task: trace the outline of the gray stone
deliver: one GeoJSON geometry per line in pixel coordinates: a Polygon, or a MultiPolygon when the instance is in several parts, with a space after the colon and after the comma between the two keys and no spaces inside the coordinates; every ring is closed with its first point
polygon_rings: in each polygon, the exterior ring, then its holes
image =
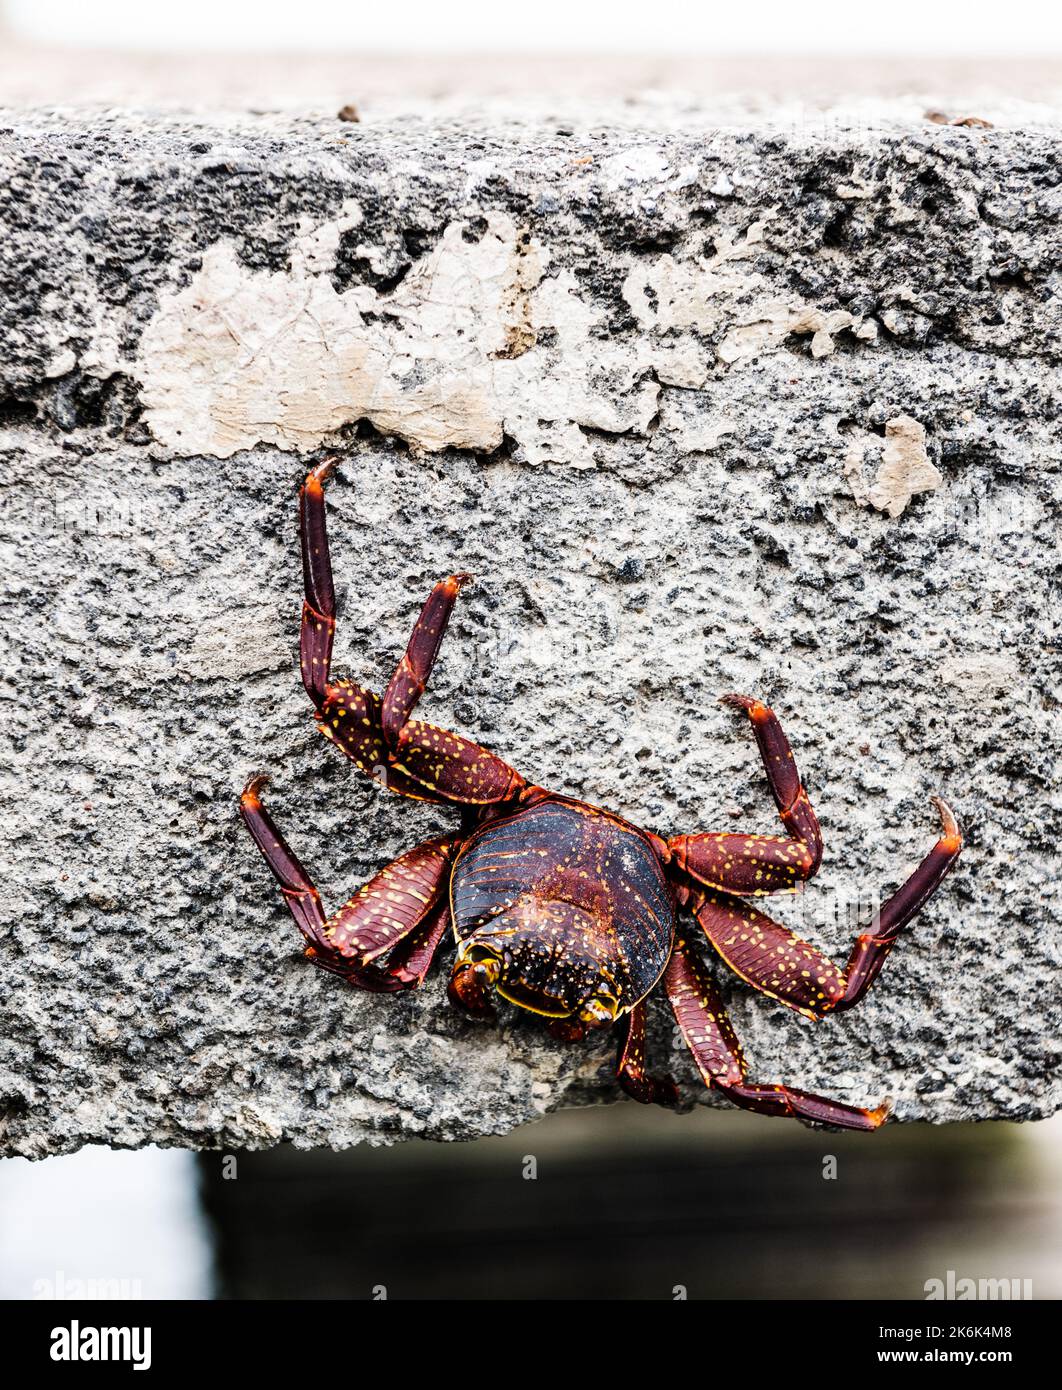
{"type": "MultiPolygon", "coordinates": [[[[558,1107],[615,1100],[609,1039],[562,1047],[525,1016],[478,1026],[448,1008],[441,968],[416,995],[369,997],[312,968],[234,809],[247,774],[272,771],[271,806],[332,906],[401,849],[454,821],[367,785],[314,731],[295,665],[300,595],[294,492],[309,460],[332,448],[344,458],[329,499],[340,612],[336,668],[381,687],[433,580],[457,567],[472,571],[423,710],[495,748],[536,781],[612,808],[663,833],[777,825],[751,739],[714,701],[734,688],[768,698],[781,713],[823,824],[828,849],[820,880],[777,912],[840,959],[872,899],[906,874],[936,837],[931,792],[955,804],[969,840],[961,865],[901,944],[866,1004],[814,1026],[720,972],[755,1074],[862,1103],[893,1095],[898,1119],[1038,1118],[1059,1108],[1059,704],[1058,181],[1055,133],[891,122],[879,128],[714,128],[647,115],[641,126],[251,118],[48,111],[0,117],[0,424],[5,592],[4,911],[0,935],[0,1146],[36,1157],[92,1142],[203,1146],[330,1145],[497,1134],[558,1107]]],[[[655,1000],[652,1052],[680,1078],[686,1103],[708,1100],[655,1000]]]]}

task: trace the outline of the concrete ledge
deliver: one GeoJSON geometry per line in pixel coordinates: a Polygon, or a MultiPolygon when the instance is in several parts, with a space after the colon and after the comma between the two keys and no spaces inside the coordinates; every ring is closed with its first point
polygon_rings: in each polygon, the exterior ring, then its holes
{"type": "MultiPolygon", "coordinates": [[[[502,1132],[559,1106],[614,1100],[608,1040],[564,1049],[521,1018],[475,1027],[446,1006],[441,972],[415,997],[363,997],[310,967],[233,810],[247,773],[274,772],[273,808],[333,905],[392,855],[449,821],[367,787],[312,731],[294,663],[299,591],[293,491],[309,457],[327,445],[346,457],[330,499],[341,610],[336,665],[377,686],[386,679],[430,582],[455,567],[474,571],[431,691],[429,717],[477,736],[548,786],[603,803],[662,832],[774,824],[752,745],[713,702],[731,688],[760,693],[782,713],[824,824],[828,857],[819,883],[778,913],[842,959],[859,913],[918,859],[936,832],[927,796],[939,790],[959,809],[970,843],[960,869],[921,917],[863,1008],[818,1028],[725,982],[755,1073],[860,1103],[893,1094],[899,1119],[1038,1118],[1060,1106],[1057,901],[1047,895],[1061,838],[1058,632],[1048,596],[1059,558],[1057,141],[1051,132],[894,122],[882,129],[720,128],[417,120],[352,125],[332,119],[39,111],[0,117],[0,427],[8,652],[4,912],[0,938],[0,1147],[36,1157],[91,1142],[201,1146],[334,1145],[502,1132]]],[[[653,1017],[653,1051],[681,1077],[687,1102],[706,1100],[661,1008],[653,1017]]]]}

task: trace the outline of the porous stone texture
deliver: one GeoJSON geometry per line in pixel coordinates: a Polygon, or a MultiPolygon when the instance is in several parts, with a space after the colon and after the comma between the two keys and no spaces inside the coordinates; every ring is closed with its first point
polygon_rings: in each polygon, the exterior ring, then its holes
{"type": "MultiPolygon", "coordinates": [[[[828,850],[819,880],[777,913],[840,959],[876,897],[906,875],[936,837],[931,792],[955,804],[969,842],[959,869],[918,919],[862,1008],[816,1027],[719,971],[754,1074],[865,1104],[891,1093],[899,1120],[1035,1119],[1059,1108],[1058,766],[1059,180],[1054,132],[903,123],[717,130],[707,123],[434,122],[37,111],[0,116],[0,459],[4,492],[4,911],[0,937],[0,1146],[37,1157],[94,1142],[199,1146],[330,1145],[499,1133],[560,1106],[615,1100],[608,1038],[565,1047],[513,1010],[478,1025],[447,1006],[444,967],[410,996],[365,996],[312,967],[234,808],[248,773],[273,772],[270,806],[332,906],[392,856],[455,820],[369,785],[314,732],[295,664],[300,585],[294,491],[309,462],[331,449],[343,460],[328,497],[340,610],[335,669],[381,688],[433,580],[457,568],[472,572],[423,707],[425,716],[494,747],[538,783],[603,804],[662,833],[777,826],[750,734],[714,702],[730,689],[757,694],[779,709],[822,821],[828,850]]],[[[659,1000],[652,1003],[652,1056],[679,1077],[686,1104],[708,1100],[659,1000]]]]}

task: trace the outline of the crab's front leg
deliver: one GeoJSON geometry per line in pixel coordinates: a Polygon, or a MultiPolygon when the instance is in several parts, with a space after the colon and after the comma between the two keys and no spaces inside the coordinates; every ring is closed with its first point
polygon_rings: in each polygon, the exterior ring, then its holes
{"type": "Polygon", "coordinates": [[[324,484],[334,471],[337,460],[330,458],[311,470],[301,487],[299,500],[300,536],[304,582],[304,599],[300,631],[300,664],[303,683],[315,706],[320,709],[327,694],[336,621],[335,597],[327,533],[324,484]]]}
{"type": "Polygon", "coordinates": [[[351,681],[331,679],[331,655],[337,619],[326,526],[325,485],[335,468],[332,458],[310,471],[300,492],[300,527],[305,591],[300,640],[302,680],[315,707],[318,728],[364,772],[403,796],[462,807],[496,806],[516,798],[527,789],[523,777],[494,753],[459,735],[410,717],[427,683],[458,594],[468,575],[456,574],[437,583],[422,608],[404,654],[382,698],[351,681]]]}
{"type": "Polygon", "coordinates": [[[450,866],[461,841],[453,837],[430,840],[405,853],[378,873],[332,916],[327,918],[317,889],[261,802],[260,793],[267,779],[257,776],[248,783],[240,799],[241,817],[278,882],[283,897],[307,943],[305,954],[316,964],[363,988],[388,991],[414,987],[422,981],[450,922],[445,890],[450,866]]]}
{"type": "Polygon", "coordinates": [[[458,573],[436,584],[422,608],[408,642],[406,650],[388,684],[382,700],[381,723],[385,739],[391,748],[397,748],[409,737],[408,722],[417,703],[425,690],[460,590],[472,578],[467,573],[458,573]]]}

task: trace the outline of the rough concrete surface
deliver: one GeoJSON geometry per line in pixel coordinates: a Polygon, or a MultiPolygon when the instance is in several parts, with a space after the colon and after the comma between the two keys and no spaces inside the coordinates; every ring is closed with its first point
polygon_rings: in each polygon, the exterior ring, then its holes
{"type": "MultiPolygon", "coordinates": [[[[295,663],[299,594],[294,490],[309,460],[332,448],[345,460],[329,496],[340,610],[336,668],[381,686],[434,579],[456,568],[472,571],[423,710],[500,751],[537,782],[605,804],[663,833],[776,824],[751,739],[714,701],[734,688],[771,700],[789,732],[824,826],[827,861],[817,883],[777,912],[842,960],[861,915],[911,868],[936,835],[931,792],[955,804],[969,838],[962,864],[905,939],[862,1008],[816,1027],[720,973],[755,1074],[861,1103],[893,1095],[899,1119],[1039,1118],[1059,1108],[1059,633],[1059,180],[1054,132],[891,121],[852,129],[764,124],[743,131],[665,120],[600,124],[195,116],[68,110],[0,113],[0,460],[4,492],[4,910],[0,934],[0,1146],[38,1157],[94,1141],[200,1146],[331,1145],[502,1132],[559,1106],[615,1100],[609,1039],[564,1048],[524,1016],[478,1026],[448,1008],[442,969],[415,996],[369,997],[312,968],[234,809],[245,776],[270,769],[273,809],[330,903],[449,818],[369,786],[313,731],[295,663]]],[[[687,1102],[707,1100],[662,1008],[653,1006],[652,1053],[679,1076],[687,1102]]]]}

